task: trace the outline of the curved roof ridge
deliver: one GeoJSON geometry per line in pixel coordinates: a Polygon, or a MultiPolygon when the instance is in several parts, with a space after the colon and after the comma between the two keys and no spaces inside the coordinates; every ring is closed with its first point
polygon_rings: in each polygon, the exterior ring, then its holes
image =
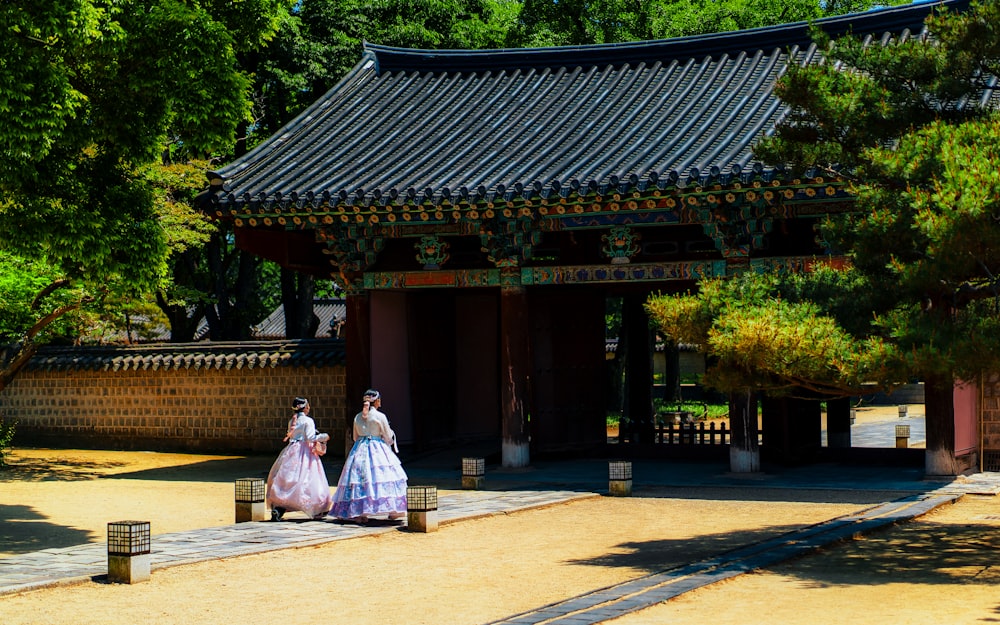
{"type": "Polygon", "coordinates": [[[658,40],[539,48],[513,48],[473,50],[441,49],[436,50],[401,48],[365,42],[364,49],[374,54],[378,72],[415,71],[454,72],[524,69],[567,65],[620,65],[636,63],[652,58],[663,60],[731,54],[746,50],[784,48],[811,43],[810,26],[815,25],[833,37],[851,33],[861,35],[922,29],[931,6],[951,10],[966,10],[971,0],[935,0],[875,9],[869,11],[825,18],[810,22],[800,22],[743,30],[658,40]]]}

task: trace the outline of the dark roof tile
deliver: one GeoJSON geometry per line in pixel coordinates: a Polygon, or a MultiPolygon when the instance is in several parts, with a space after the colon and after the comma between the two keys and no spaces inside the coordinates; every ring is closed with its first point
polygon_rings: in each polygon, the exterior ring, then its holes
{"type": "MultiPolygon", "coordinates": [[[[443,199],[465,195],[482,198],[566,194],[575,189],[604,192],[638,186],[704,184],[709,180],[774,176],[774,172],[754,160],[751,147],[788,112],[771,88],[789,62],[808,62],[818,56],[804,23],[670,40],[594,46],[513,50],[411,50],[367,44],[361,61],[340,83],[284,128],[246,155],[210,175],[216,195],[207,194],[217,206],[295,204],[316,207],[327,201],[358,206],[394,198],[439,204],[443,199]]],[[[931,7],[966,8],[968,0],[954,0],[941,3],[911,4],[816,22],[831,35],[919,32],[931,7]]]]}
{"type": "Polygon", "coordinates": [[[103,370],[124,371],[132,370],[221,369],[288,366],[314,366],[321,367],[341,365],[346,361],[343,341],[326,339],[296,340],[234,343],[198,343],[127,346],[73,347],[52,346],[42,347],[27,365],[26,370],[66,371],[75,370],[103,370]]]}

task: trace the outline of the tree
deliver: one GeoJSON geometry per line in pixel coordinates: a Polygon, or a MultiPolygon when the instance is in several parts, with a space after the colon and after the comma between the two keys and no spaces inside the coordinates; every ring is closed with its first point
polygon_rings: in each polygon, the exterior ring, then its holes
{"type": "MultiPolygon", "coordinates": [[[[933,38],[898,40],[882,45],[868,45],[850,37],[831,42],[818,33],[818,42],[827,48],[827,63],[791,68],[776,90],[795,110],[772,139],[757,147],[759,157],[800,169],[815,168],[850,180],[858,210],[826,224],[826,236],[849,257],[854,280],[826,282],[827,303],[845,299],[850,284],[857,286],[854,318],[827,307],[841,330],[876,345],[887,383],[915,376],[925,380],[927,411],[927,474],[954,474],[963,468],[954,459],[953,381],[998,366],[1000,321],[997,277],[1000,266],[1000,120],[987,96],[991,77],[1000,75],[1000,2],[990,0],[959,14],[938,13],[926,20],[933,38]]],[[[865,375],[875,375],[858,351],[849,362],[865,375]]],[[[757,364],[763,371],[775,366],[783,354],[776,352],[757,364]]],[[[716,328],[735,342],[739,324],[716,328]]],[[[746,301],[735,293],[728,310],[735,310],[746,301]]],[[[804,290],[805,298],[816,303],[818,290],[804,290]]],[[[783,332],[803,319],[782,321],[783,332]]],[[[735,312],[745,321],[754,313],[752,305],[746,313],[735,312]]],[[[849,371],[841,371],[840,380],[850,380],[849,371]]],[[[697,300],[707,303],[711,290],[697,300]]]]}
{"type": "Polygon", "coordinates": [[[507,42],[506,33],[513,26],[519,3],[511,0],[393,0],[375,3],[352,0],[303,0],[296,3],[290,15],[282,21],[278,34],[267,48],[242,56],[241,61],[255,76],[255,122],[248,136],[250,146],[268,137],[331,88],[358,62],[365,42],[409,48],[432,49],[476,49],[502,47],[507,42]]]}
{"type": "Polygon", "coordinates": [[[897,359],[892,355],[893,346],[872,335],[862,338],[845,329],[857,316],[858,295],[869,291],[865,280],[854,272],[821,267],[815,273],[803,275],[761,275],[750,273],[702,282],[697,294],[650,297],[646,306],[652,320],[672,340],[694,344],[711,357],[701,382],[729,395],[732,430],[730,449],[731,471],[752,472],[759,470],[759,452],[757,442],[757,394],[830,399],[870,392],[872,382],[879,388],[891,388],[901,374],[891,366],[897,359]]]}
{"type": "Polygon", "coordinates": [[[865,46],[854,40],[838,40],[830,54],[852,71],[833,72],[831,67],[807,67],[791,72],[778,93],[799,111],[761,152],[769,158],[839,170],[852,177],[860,211],[830,228],[832,233],[850,253],[856,267],[877,286],[890,286],[898,301],[888,310],[874,310],[874,327],[895,344],[907,370],[924,380],[927,393],[927,473],[952,475],[963,468],[954,459],[954,382],[997,366],[998,294],[997,274],[1000,269],[1000,202],[998,118],[994,106],[984,96],[992,76],[1000,75],[1000,2],[989,0],[959,14],[940,13],[927,19],[933,40],[908,40],[885,46],[865,46]],[[815,90],[810,96],[798,90],[815,90]]]}
{"type": "Polygon", "coordinates": [[[85,303],[110,296],[133,296],[156,289],[167,277],[168,226],[158,211],[155,189],[141,169],[168,150],[204,155],[232,143],[237,124],[250,113],[249,78],[235,66],[240,47],[259,46],[273,31],[286,0],[247,0],[239,3],[166,0],[60,0],[42,3],[16,0],[0,5],[0,41],[5,55],[0,71],[0,248],[8,256],[34,259],[51,269],[53,279],[31,298],[36,316],[8,335],[19,349],[5,351],[2,379],[9,380],[37,347],[43,328],[85,303]],[[76,299],[69,304],[49,303],[51,298],[72,293],[76,299]]]}
{"type": "Polygon", "coordinates": [[[820,2],[813,0],[797,0],[790,2],[774,2],[769,0],[654,0],[650,2],[635,0],[525,0],[515,40],[517,46],[578,45],[659,39],[739,30],[802,21],[866,10],[874,6],[888,3],[859,0],[820,2]]]}

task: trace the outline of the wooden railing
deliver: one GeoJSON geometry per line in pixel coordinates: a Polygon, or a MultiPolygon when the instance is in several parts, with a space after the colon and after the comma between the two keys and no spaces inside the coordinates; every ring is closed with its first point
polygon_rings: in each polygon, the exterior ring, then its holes
{"type": "Polygon", "coordinates": [[[694,445],[726,445],[730,444],[731,431],[726,424],[713,422],[707,424],[703,422],[695,423],[663,423],[655,425],[655,442],[659,444],[694,445]]]}

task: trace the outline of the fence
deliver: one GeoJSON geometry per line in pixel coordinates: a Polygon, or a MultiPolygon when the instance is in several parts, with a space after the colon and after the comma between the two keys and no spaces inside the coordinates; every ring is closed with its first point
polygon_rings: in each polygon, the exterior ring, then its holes
{"type": "MultiPolygon", "coordinates": [[[[725,422],[680,422],[667,421],[657,423],[653,430],[653,443],[660,445],[685,446],[713,446],[717,447],[728,446],[731,442],[732,429],[725,422]]],[[[626,443],[634,440],[632,434],[624,431],[617,442],[626,443]]],[[[763,443],[763,432],[758,430],[758,443],[763,443]]]]}
{"type": "Polygon", "coordinates": [[[659,444],[678,445],[730,445],[731,431],[725,423],[717,423],[713,421],[706,426],[706,422],[690,423],[663,423],[655,425],[655,442],[659,444]]]}

